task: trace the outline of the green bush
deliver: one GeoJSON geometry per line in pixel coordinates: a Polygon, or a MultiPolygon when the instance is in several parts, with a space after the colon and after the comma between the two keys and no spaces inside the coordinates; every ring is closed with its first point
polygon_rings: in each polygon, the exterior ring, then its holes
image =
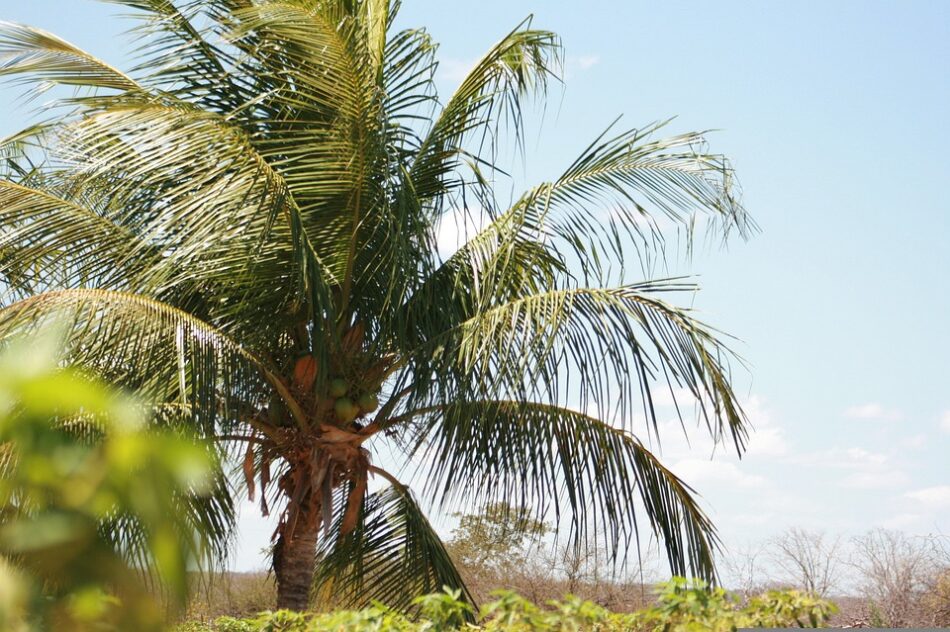
{"type": "Polygon", "coordinates": [[[417,599],[419,618],[414,622],[380,604],[364,610],[305,615],[284,611],[266,612],[250,619],[219,618],[211,628],[180,628],[180,632],[444,632],[448,631],[519,632],[624,632],[731,632],[741,627],[821,627],[837,609],[832,603],[795,591],[772,591],[754,598],[743,606],[736,597],[720,588],[709,588],[701,582],[675,578],[662,586],[655,606],[629,614],[612,613],[593,603],[569,595],[562,601],[552,601],[544,609],[509,591],[495,592],[497,599],[483,607],[478,625],[464,622],[470,607],[459,600],[457,593],[447,591],[417,599]]]}
{"type": "Polygon", "coordinates": [[[212,463],[206,449],[182,437],[146,431],[143,405],[81,374],[57,366],[57,341],[52,337],[25,343],[6,342],[0,358],[0,630],[165,630],[167,618],[186,603],[188,574],[197,545],[180,509],[179,495],[200,493],[211,478],[212,463]],[[149,578],[162,585],[164,599],[157,599],[149,578]],[[142,572],[145,567],[155,572],[148,577],[142,572]]]}

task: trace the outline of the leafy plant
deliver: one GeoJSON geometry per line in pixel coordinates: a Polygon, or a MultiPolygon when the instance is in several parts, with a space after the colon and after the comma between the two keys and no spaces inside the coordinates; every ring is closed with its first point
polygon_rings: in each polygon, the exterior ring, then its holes
{"type": "Polygon", "coordinates": [[[794,591],[773,591],[754,598],[743,608],[734,596],[719,588],[710,589],[702,581],[675,578],[661,586],[657,606],[627,614],[612,613],[591,602],[570,596],[541,608],[510,591],[497,591],[496,600],[482,608],[480,625],[466,623],[459,615],[470,607],[461,600],[458,591],[446,591],[421,598],[423,610],[418,620],[411,621],[378,605],[360,612],[346,611],[308,616],[286,613],[265,613],[253,620],[219,619],[214,629],[218,632],[260,632],[274,630],[309,632],[349,631],[358,632],[414,632],[460,630],[492,632],[734,632],[739,628],[790,627],[815,628],[823,625],[836,610],[831,602],[794,591]]]}
{"type": "MultiPolygon", "coordinates": [[[[158,423],[188,428],[235,457],[246,494],[281,516],[272,551],[280,608],[304,609],[312,589],[341,603],[364,606],[376,599],[406,609],[414,596],[449,586],[468,598],[463,582],[409,487],[370,459],[371,449],[387,449],[419,467],[424,504],[450,507],[499,502],[527,506],[538,521],[550,510],[579,546],[598,535],[613,555],[630,547],[638,525],[647,525],[664,544],[672,571],[712,577],[715,531],[687,485],[662,465],[634,432],[656,432],[655,391],[685,392],[711,436],[742,449],[747,425],[729,382],[729,351],[712,328],[674,301],[691,298],[695,286],[676,279],[633,280],[617,271],[648,270],[665,252],[661,221],[689,234],[699,221],[724,238],[752,227],[735,193],[731,165],[695,132],[661,138],[664,123],[621,131],[609,128],[557,177],[504,204],[493,190],[505,167],[495,160],[507,130],[520,140],[525,106],[544,95],[562,60],[558,37],[525,21],[499,39],[447,99],[435,92],[436,47],[424,29],[396,29],[397,1],[381,0],[115,0],[141,16],[139,65],[129,74],[40,29],[6,23],[0,30],[0,72],[44,88],[59,85],[81,88],[55,105],[48,120],[17,135],[2,148],[6,178],[0,182],[0,276],[8,288],[0,314],[0,339],[35,332],[57,316],[68,322],[66,361],[139,393],[153,407],[158,423]],[[455,252],[443,258],[436,249],[436,230],[460,214],[481,215],[482,227],[455,252]],[[381,476],[391,487],[369,493],[370,476],[381,476]],[[634,428],[632,412],[642,408],[648,424],[634,428]]],[[[224,557],[233,521],[231,490],[221,486],[191,518],[217,545],[211,552],[224,557]]],[[[132,551],[143,543],[120,527],[111,533],[132,551]]]]}
{"type": "Polygon", "coordinates": [[[657,632],[688,632],[704,630],[716,632],[730,632],[745,627],[821,627],[837,609],[832,603],[817,597],[797,591],[772,591],[751,599],[745,607],[741,607],[737,598],[721,588],[710,588],[701,580],[690,581],[682,578],[673,578],[659,593],[657,606],[634,613],[633,619],[640,628],[657,632]]]}
{"type": "Polygon", "coordinates": [[[74,371],[58,368],[53,336],[28,345],[23,341],[8,346],[0,355],[0,559],[0,628],[7,630],[47,629],[90,630],[163,630],[165,619],[183,606],[187,595],[187,570],[201,554],[202,545],[185,516],[186,498],[210,492],[214,470],[208,450],[181,436],[147,431],[143,409],[136,401],[74,371]],[[146,561],[162,581],[171,610],[167,612],[141,574],[146,561]],[[134,556],[114,538],[117,531],[137,543],[134,556]],[[115,530],[103,532],[103,524],[115,525],[115,530]]]}

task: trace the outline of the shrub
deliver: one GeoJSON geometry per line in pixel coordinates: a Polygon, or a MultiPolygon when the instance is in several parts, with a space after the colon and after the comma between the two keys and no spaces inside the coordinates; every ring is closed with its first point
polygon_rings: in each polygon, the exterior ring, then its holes
{"type": "Polygon", "coordinates": [[[57,366],[56,341],[50,338],[29,344],[8,342],[0,358],[0,630],[161,630],[168,615],[186,602],[187,572],[197,546],[180,512],[179,494],[201,492],[213,471],[207,450],[186,439],[168,434],[146,432],[141,405],[85,376],[57,366]],[[152,593],[141,568],[148,566],[164,589],[165,605],[152,593]],[[106,530],[104,524],[120,525],[118,529],[106,530]]]}
{"type": "MultiPolygon", "coordinates": [[[[511,591],[496,591],[494,600],[482,609],[479,625],[465,622],[465,617],[470,614],[470,606],[460,600],[458,592],[446,591],[417,599],[419,618],[415,621],[379,605],[360,611],[342,611],[326,614],[303,615],[286,611],[266,612],[250,619],[219,618],[213,627],[201,629],[211,632],[446,632],[450,631],[517,632],[625,632],[731,632],[741,627],[822,627],[837,609],[831,602],[796,591],[772,591],[751,599],[743,608],[735,596],[720,588],[710,588],[701,582],[675,578],[661,587],[656,605],[628,614],[612,613],[594,603],[570,596],[561,601],[552,601],[542,608],[511,591]]],[[[199,629],[180,628],[178,632],[199,632],[199,629]]]]}

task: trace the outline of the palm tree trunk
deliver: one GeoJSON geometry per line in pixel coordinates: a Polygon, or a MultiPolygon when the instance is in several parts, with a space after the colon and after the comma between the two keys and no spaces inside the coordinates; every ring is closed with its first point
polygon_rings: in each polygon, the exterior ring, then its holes
{"type": "Polygon", "coordinates": [[[310,593],[314,577],[316,549],[320,523],[300,518],[291,537],[281,533],[274,550],[274,566],[277,585],[277,608],[298,611],[306,611],[310,604],[310,593]]]}

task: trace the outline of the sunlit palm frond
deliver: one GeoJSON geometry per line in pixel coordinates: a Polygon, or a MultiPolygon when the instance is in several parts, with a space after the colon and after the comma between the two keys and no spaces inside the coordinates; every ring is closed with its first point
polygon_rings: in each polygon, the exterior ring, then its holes
{"type": "Polygon", "coordinates": [[[142,20],[142,24],[136,31],[136,35],[148,43],[141,48],[144,57],[139,69],[147,74],[143,80],[146,84],[179,89],[178,96],[207,96],[209,89],[227,80],[229,55],[209,39],[208,29],[195,26],[195,22],[202,19],[202,2],[189,1],[176,3],[171,0],[101,0],[109,3],[123,5],[143,12],[134,16],[142,20]]]}
{"type": "Polygon", "coordinates": [[[611,410],[622,418],[632,420],[634,402],[642,402],[644,417],[658,430],[653,398],[658,381],[688,389],[715,440],[730,438],[740,452],[746,435],[744,416],[728,380],[729,350],[719,341],[714,332],[686,310],[659,298],[664,293],[690,291],[696,288],[673,281],[646,282],[613,288],[573,288],[550,290],[516,299],[480,312],[451,329],[432,337],[417,356],[422,374],[453,374],[454,378],[429,387],[426,397],[436,396],[450,402],[453,397],[481,397],[504,394],[507,398],[558,402],[573,398],[583,407],[594,406],[605,413],[611,410]]]}
{"type": "Polygon", "coordinates": [[[137,82],[112,66],[48,32],[36,28],[0,21],[0,75],[27,75],[20,80],[38,83],[37,89],[42,90],[56,84],[129,91],[138,91],[142,88],[137,82]]]}
{"type": "Polygon", "coordinates": [[[133,231],[164,255],[143,274],[143,289],[157,293],[173,291],[180,293],[200,289],[212,292],[218,300],[210,316],[223,325],[243,321],[234,311],[286,315],[297,288],[297,298],[317,312],[329,310],[327,283],[333,272],[326,270],[300,224],[294,199],[282,177],[255,151],[243,131],[229,124],[218,115],[176,103],[167,105],[123,99],[82,117],[62,130],[58,150],[84,188],[108,196],[111,219],[133,231]]]}
{"type": "Polygon", "coordinates": [[[114,383],[134,390],[152,401],[181,403],[193,415],[192,422],[205,437],[214,437],[221,426],[252,423],[254,419],[242,418],[244,411],[228,409],[232,401],[262,402],[275,390],[292,403],[292,397],[275,370],[217,329],[182,311],[139,295],[111,291],[75,289],[42,293],[15,303],[0,311],[0,341],[18,335],[29,335],[53,323],[65,323],[64,361],[96,371],[114,383]]]}
{"type": "Polygon", "coordinates": [[[0,265],[0,275],[10,290],[19,290],[14,297],[46,290],[88,286],[121,288],[128,285],[129,279],[139,272],[149,255],[156,255],[136,234],[99,213],[76,202],[60,198],[49,192],[0,180],[0,251],[3,255],[0,265]]]}
{"type": "Polygon", "coordinates": [[[411,170],[411,183],[416,196],[424,200],[436,200],[462,183],[453,174],[466,154],[474,155],[476,162],[494,163],[490,152],[495,140],[490,137],[498,123],[507,121],[515,134],[520,134],[522,119],[522,100],[545,91],[549,79],[557,72],[561,54],[559,40],[552,32],[530,29],[530,21],[525,21],[494,46],[477,63],[437,115],[423,140],[411,170]],[[467,138],[476,142],[474,147],[467,146],[467,138]]]}

